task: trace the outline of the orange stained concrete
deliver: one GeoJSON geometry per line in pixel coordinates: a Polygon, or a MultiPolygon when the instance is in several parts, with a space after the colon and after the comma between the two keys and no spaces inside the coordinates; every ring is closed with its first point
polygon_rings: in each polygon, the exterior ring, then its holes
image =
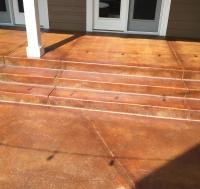
{"type": "MultiPolygon", "coordinates": [[[[173,68],[178,69],[183,69],[200,70],[200,56],[199,54],[200,50],[200,42],[178,41],[170,41],[158,39],[149,39],[135,38],[130,35],[117,35],[95,34],[69,34],[47,33],[42,33],[42,40],[43,44],[46,49],[46,53],[41,59],[56,60],[60,60],[65,61],[69,60],[85,62],[92,62],[104,64],[112,64],[127,65],[131,66],[135,65],[139,66],[156,67],[171,69],[173,68]]],[[[12,30],[0,30],[0,56],[19,57],[23,58],[27,56],[25,50],[26,44],[26,37],[25,32],[12,30]]]]}
{"type": "Polygon", "coordinates": [[[200,43],[185,41],[170,41],[158,39],[144,39],[125,35],[91,34],[70,34],[42,33],[42,40],[47,54],[39,59],[27,59],[25,50],[26,44],[26,34],[22,31],[0,29],[0,63],[5,64],[0,67],[0,175],[0,189],[25,189],[29,188],[46,189],[68,188],[77,189],[163,189],[200,189],[200,110],[200,43]],[[130,117],[121,112],[132,113],[130,117]],[[26,106],[22,103],[32,103],[26,106]],[[55,106],[61,106],[66,108],[59,108],[55,106]]]}
{"type": "Polygon", "coordinates": [[[200,130],[199,123],[183,121],[167,120],[130,116],[101,113],[68,109],[59,109],[46,107],[0,103],[0,110],[0,189],[7,189],[13,188],[20,189],[34,188],[41,189],[69,188],[112,189],[195,189],[200,188],[200,130]]]}

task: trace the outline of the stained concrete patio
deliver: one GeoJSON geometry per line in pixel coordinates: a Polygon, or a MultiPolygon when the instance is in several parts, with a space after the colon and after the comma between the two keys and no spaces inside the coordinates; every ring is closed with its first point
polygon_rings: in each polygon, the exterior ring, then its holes
{"type": "Polygon", "coordinates": [[[49,188],[100,188],[117,189],[130,188],[153,189],[196,189],[200,187],[200,130],[199,123],[162,120],[150,118],[143,118],[131,116],[122,116],[110,114],[76,110],[70,109],[59,109],[44,107],[8,104],[0,103],[0,110],[0,188],[4,189],[11,188],[21,189],[34,188],[40,189],[49,188]]]}
{"type": "MultiPolygon", "coordinates": [[[[200,42],[179,40],[169,41],[160,39],[135,37],[129,35],[105,34],[80,34],[42,33],[42,34],[42,42],[45,48],[46,53],[38,62],[39,64],[42,60],[45,65],[44,60],[52,60],[52,68],[61,68],[63,65],[57,63],[58,60],[63,61],[77,61],[91,63],[108,64],[132,66],[143,66],[157,68],[188,70],[199,71],[200,69],[199,63],[200,61],[200,42]]],[[[0,57],[5,57],[5,61],[12,61],[8,58],[21,58],[19,62],[26,62],[26,33],[22,31],[0,29],[0,57]]]]}
{"type": "MultiPolygon", "coordinates": [[[[0,188],[5,189],[15,188],[20,189],[34,188],[41,189],[51,188],[94,189],[136,189],[200,189],[200,122],[153,118],[142,116],[133,116],[69,108],[58,108],[47,106],[24,105],[19,103],[6,103],[0,102],[0,188]]],[[[199,61],[200,46],[198,42],[157,40],[151,39],[128,38],[124,36],[86,35],[62,34],[44,33],[42,37],[47,53],[40,59],[28,62],[25,55],[26,37],[24,31],[0,30],[0,52],[2,63],[15,61],[15,65],[31,64],[41,67],[48,65],[52,68],[63,68],[62,61],[82,61],[90,63],[98,61],[99,64],[122,64],[126,66],[134,65],[167,69],[166,75],[170,73],[175,77],[182,77],[182,73],[188,70],[192,71],[188,77],[199,79],[199,73],[195,72],[200,70],[199,61]]],[[[151,75],[162,73],[152,71],[151,75]]],[[[194,88],[200,87],[198,81],[194,88]]]]}

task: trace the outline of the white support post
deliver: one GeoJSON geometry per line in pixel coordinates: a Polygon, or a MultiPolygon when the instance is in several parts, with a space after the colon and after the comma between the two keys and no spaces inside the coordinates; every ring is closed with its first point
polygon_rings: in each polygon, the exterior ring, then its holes
{"type": "Polygon", "coordinates": [[[23,0],[24,4],[24,10],[26,27],[27,39],[28,45],[26,51],[27,51],[27,55],[28,57],[37,58],[41,57],[44,53],[44,49],[41,44],[40,24],[39,17],[39,13],[38,0],[23,0]]]}

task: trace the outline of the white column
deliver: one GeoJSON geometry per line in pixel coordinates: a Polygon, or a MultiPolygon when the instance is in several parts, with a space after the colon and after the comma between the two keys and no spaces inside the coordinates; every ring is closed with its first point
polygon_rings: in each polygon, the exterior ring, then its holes
{"type": "Polygon", "coordinates": [[[44,49],[41,44],[40,24],[39,17],[39,13],[38,0],[23,0],[24,4],[24,10],[26,26],[27,39],[28,45],[26,50],[27,52],[27,56],[30,57],[37,58],[41,57],[44,53],[44,49]]]}

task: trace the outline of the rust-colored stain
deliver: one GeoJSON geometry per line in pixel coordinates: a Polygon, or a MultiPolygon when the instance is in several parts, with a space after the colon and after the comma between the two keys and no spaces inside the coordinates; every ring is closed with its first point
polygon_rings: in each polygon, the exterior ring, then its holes
{"type": "Polygon", "coordinates": [[[91,34],[72,34],[42,33],[42,40],[47,54],[39,59],[27,59],[26,54],[26,32],[4,29],[0,29],[0,36],[0,189],[8,189],[12,188],[21,189],[33,188],[42,189],[50,188],[97,189],[200,189],[200,43],[193,41],[170,41],[158,39],[137,38],[121,35],[91,34]]]}

